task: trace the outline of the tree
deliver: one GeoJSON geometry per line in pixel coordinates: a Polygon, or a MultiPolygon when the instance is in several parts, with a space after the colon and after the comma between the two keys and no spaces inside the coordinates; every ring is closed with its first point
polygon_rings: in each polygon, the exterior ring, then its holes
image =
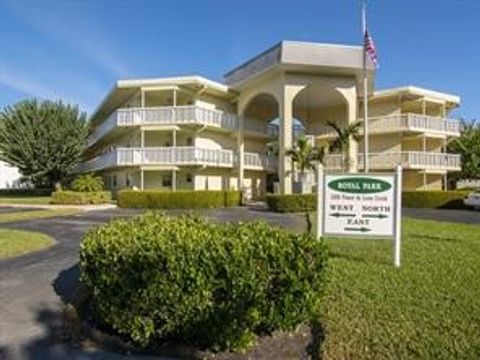
{"type": "Polygon", "coordinates": [[[311,145],[308,140],[304,137],[300,137],[295,145],[295,147],[286,151],[286,156],[291,156],[292,160],[297,166],[302,174],[305,174],[305,171],[309,169],[313,169],[315,162],[323,163],[325,157],[327,153],[327,147],[322,147],[318,148],[311,145]]]}
{"type": "Polygon", "coordinates": [[[352,160],[349,156],[350,142],[350,138],[359,143],[361,137],[360,134],[361,123],[357,121],[358,122],[351,123],[344,127],[340,127],[337,123],[331,121],[327,121],[327,126],[333,129],[336,134],[336,138],[330,143],[329,148],[329,152],[339,152],[342,157],[342,167],[347,171],[352,160]]]}
{"type": "Polygon", "coordinates": [[[448,151],[451,152],[461,154],[461,171],[453,175],[453,180],[476,180],[480,179],[480,123],[474,120],[469,122],[462,120],[461,123],[461,128],[462,128],[460,137],[452,141],[448,146],[448,151]]]}
{"type": "Polygon", "coordinates": [[[0,115],[0,159],[13,166],[17,167],[22,175],[22,180],[31,183],[37,187],[53,187],[60,182],[76,168],[80,161],[88,131],[85,113],[80,113],[78,107],[64,104],[60,101],[38,101],[34,99],[24,101],[4,108],[0,115]]]}

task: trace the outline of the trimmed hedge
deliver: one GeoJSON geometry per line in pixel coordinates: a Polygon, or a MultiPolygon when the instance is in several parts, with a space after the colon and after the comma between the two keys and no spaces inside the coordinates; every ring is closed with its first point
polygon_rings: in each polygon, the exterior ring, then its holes
{"type": "Polygon", "coordinates": [[[192,216],[168,217],[155,212],[127,220],[115,220],[105,226],[90,230],[82,241],[80,253],[81,280],[90,294],[92,309],[100,324],[129,339],[139,346],[152,348],[166,341],[180,342],[215,349],[244,349],[253,344],[257,335],[269,334],[276,330],[293,330],[299,325],[318,317],[318,310],[323,298],[327,252],[323,243],[306,234],[296,234],[258,222],[242,223],[216,223],[192,216]]]}
{"type": "Polygon", "coordinates": [[[289,195],[267,194],[266,201],[269,209],[273,211],[285,213],[290,212],[301,212],[316,211],[316,194],[293,194],[289,195]]]}
{"type": "Polygon", "coordinates": [[[0,196],[13,197],[31,197],[50,196],[52,192],[52,189],[30,188],[3,188],[5,189],[0,189],[0,196]]]}
{"type": "Polygon", "coordinates": [[[112,199],[111,193],[107,191],[87,192],[79,192],[63,190],[61,191],[57,191],[52,193],[52,197],[51,204],[66,205],[78,205],[101,204],[110,203],[112,199]]]}
{"type": "MultiPolygon", "coordinates": [[[[402,191],[402,206],[414,208],[429,208],[462,209],[469,208],[462,203],[464,199],[471,191],[460,190],[446,191],[430,191],[402,191]]],[[[269,194],[266,199],[268,208],[273,211],[286,213],[289,212],[301,212],[316,211],[316,194],[308,194],[276,195],[269,194]]]]}
{"type": "Polygon", "coordinates": [[[404,191],[402,194],[402,207],[421,208],[434,208],[457,209],[464,209],[469,207],[464,205],[463,200],[471,191],[459,190],[454,190],[450,191],[404,191]]]}
{"type": "Polygon", "coordinates": [[[241,204],[241,194],[237,191],[178,191],[174,192],[170,191],[150,190],[139,191],[131,190],[123,190],[118,193],[118,206],[124,208],[139,208],[162,209],[187,209],[210,208],[214,208],[238,206],[241,204]]]}

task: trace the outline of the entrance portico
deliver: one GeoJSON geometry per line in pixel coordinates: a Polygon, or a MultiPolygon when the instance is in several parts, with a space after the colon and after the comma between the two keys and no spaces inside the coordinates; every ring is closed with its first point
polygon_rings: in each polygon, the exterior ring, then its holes
{"type": "MultiPolygon", "coordinates": [[[[237,113],[242,120],[237,150],[241,157],[246,145],[243,135],[247,122],[254,119],[265,124],[276,120],[278,127],[278,173],[280,192],[284,194],[292,194],[293,172],[293,165],[290,157],[285,154],[294,146],[293,124],[295,119],[302,122],[308,135],[318,136],[325,132],[327,120],[347,124],[357,121],[358,93],[362,67],[361,54],[361,47],[336,47],[320,44],[303,48],[301,43],[283,42],[226,75],[226,82],[240,92],[237,102],[237,113]],[[345,53],[349,53],[351,62],[345,63],[345,53]]],[[[349,171],[357,171],[358,146],[352,139],[349,148],[349,171]]],[[[244,187],[243,178],[244,169],[241,160],[238,164],[239,188],[244,187]]],[[[369,70],[369,75],[372,76],[373,70],[369,70]]]]}

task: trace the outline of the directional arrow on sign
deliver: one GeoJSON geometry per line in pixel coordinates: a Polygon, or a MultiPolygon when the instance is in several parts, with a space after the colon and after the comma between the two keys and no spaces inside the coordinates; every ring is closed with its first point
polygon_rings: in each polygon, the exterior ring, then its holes
{"type": "Polygon", "coordinates": [[[329,214],[329,216],[336,217],[336,218],[343,217],[355,217],[355,214],[349,214],[341,213],[335,212],[337,213],[333,213],[329,214]]]}
{"type": "Polygon", "coordinates": [[[347,231],[352,231],[361,232],[363,233],[371,231],[371,229],[364,227],[357,228],[355,227],[345,227],[344,230],[347,231]]]}
{"type": "Polygon", "coordinates": [[[364,218],[376,218],[381,219],[388,218],[388,215],[382,214],[365,214],[361,216],[364,218]]]}

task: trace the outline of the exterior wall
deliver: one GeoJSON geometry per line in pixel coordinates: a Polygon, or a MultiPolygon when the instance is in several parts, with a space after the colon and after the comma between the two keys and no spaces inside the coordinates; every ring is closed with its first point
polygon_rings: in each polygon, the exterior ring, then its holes
{"type": "Polygon", "coordinates": [[[232,104],[229,103],[222,99],[221,99],[211,96],[204,94],[202,94],[197,96],[193,104],[204,107],[208,109],[214,109],[226,112],[232,113],[236,113],[236,107],[232,104]]]}
{"type": "MultiPolygon", "coordinates": [[[[383,99],[368,103],[368,113],[369,118],[371,117],[386,116],[398,114],[401,114],[401,110],[400,106],[401,104],[398,98],[390,98],[388,99],[383,99]]],[[[363,119],[363,106],[361,106],[361,116],[363,119]]]]}
{"type": "Polygon", "coordinates": [[[229,135],[225,135],[224,133],[220,133],[213,131],[206,130],[200,132],[196,134],[195,141],[195,146],[203,148],[212,149],[224,149],[235,150],[237,142],[236,138],[229,135]]]}
{"type": "Polygon", "coordinates": [[[194,190],[223,190],[236,189],[237,178],[233,175],[231,170],[227,169],[204,169],[196,172],[194,178],[194,190]]]}
{"type": "Polygon", "coordinates": [[[419,171],[415,171],[405,170],[403,176],[403,190],[442,190],[443,180],[443,174],[426,174],[426,182],[424,187],[424,174],[419,171]]]}
{"type": "Polygon", "coordinates": [[[21,176],[17,168],[9,166],[9,165],[4,162],[0,161],[0,188],[8,188],[14,186],[16,182],[20,179],[21,176]]]}
{"type": "MultiPolygon", "coordinates": [[[[402,151],[402,144],[401,146],[402,137],[401,133],[395,133],[391,134],[383,134],[380,136],[369,136],[369,151],[373,153],[392,152],[398,152],[402,151]]],[[[363,149],[364,145],[363,138],[359,143],[359,148],[363,149]]]]}

